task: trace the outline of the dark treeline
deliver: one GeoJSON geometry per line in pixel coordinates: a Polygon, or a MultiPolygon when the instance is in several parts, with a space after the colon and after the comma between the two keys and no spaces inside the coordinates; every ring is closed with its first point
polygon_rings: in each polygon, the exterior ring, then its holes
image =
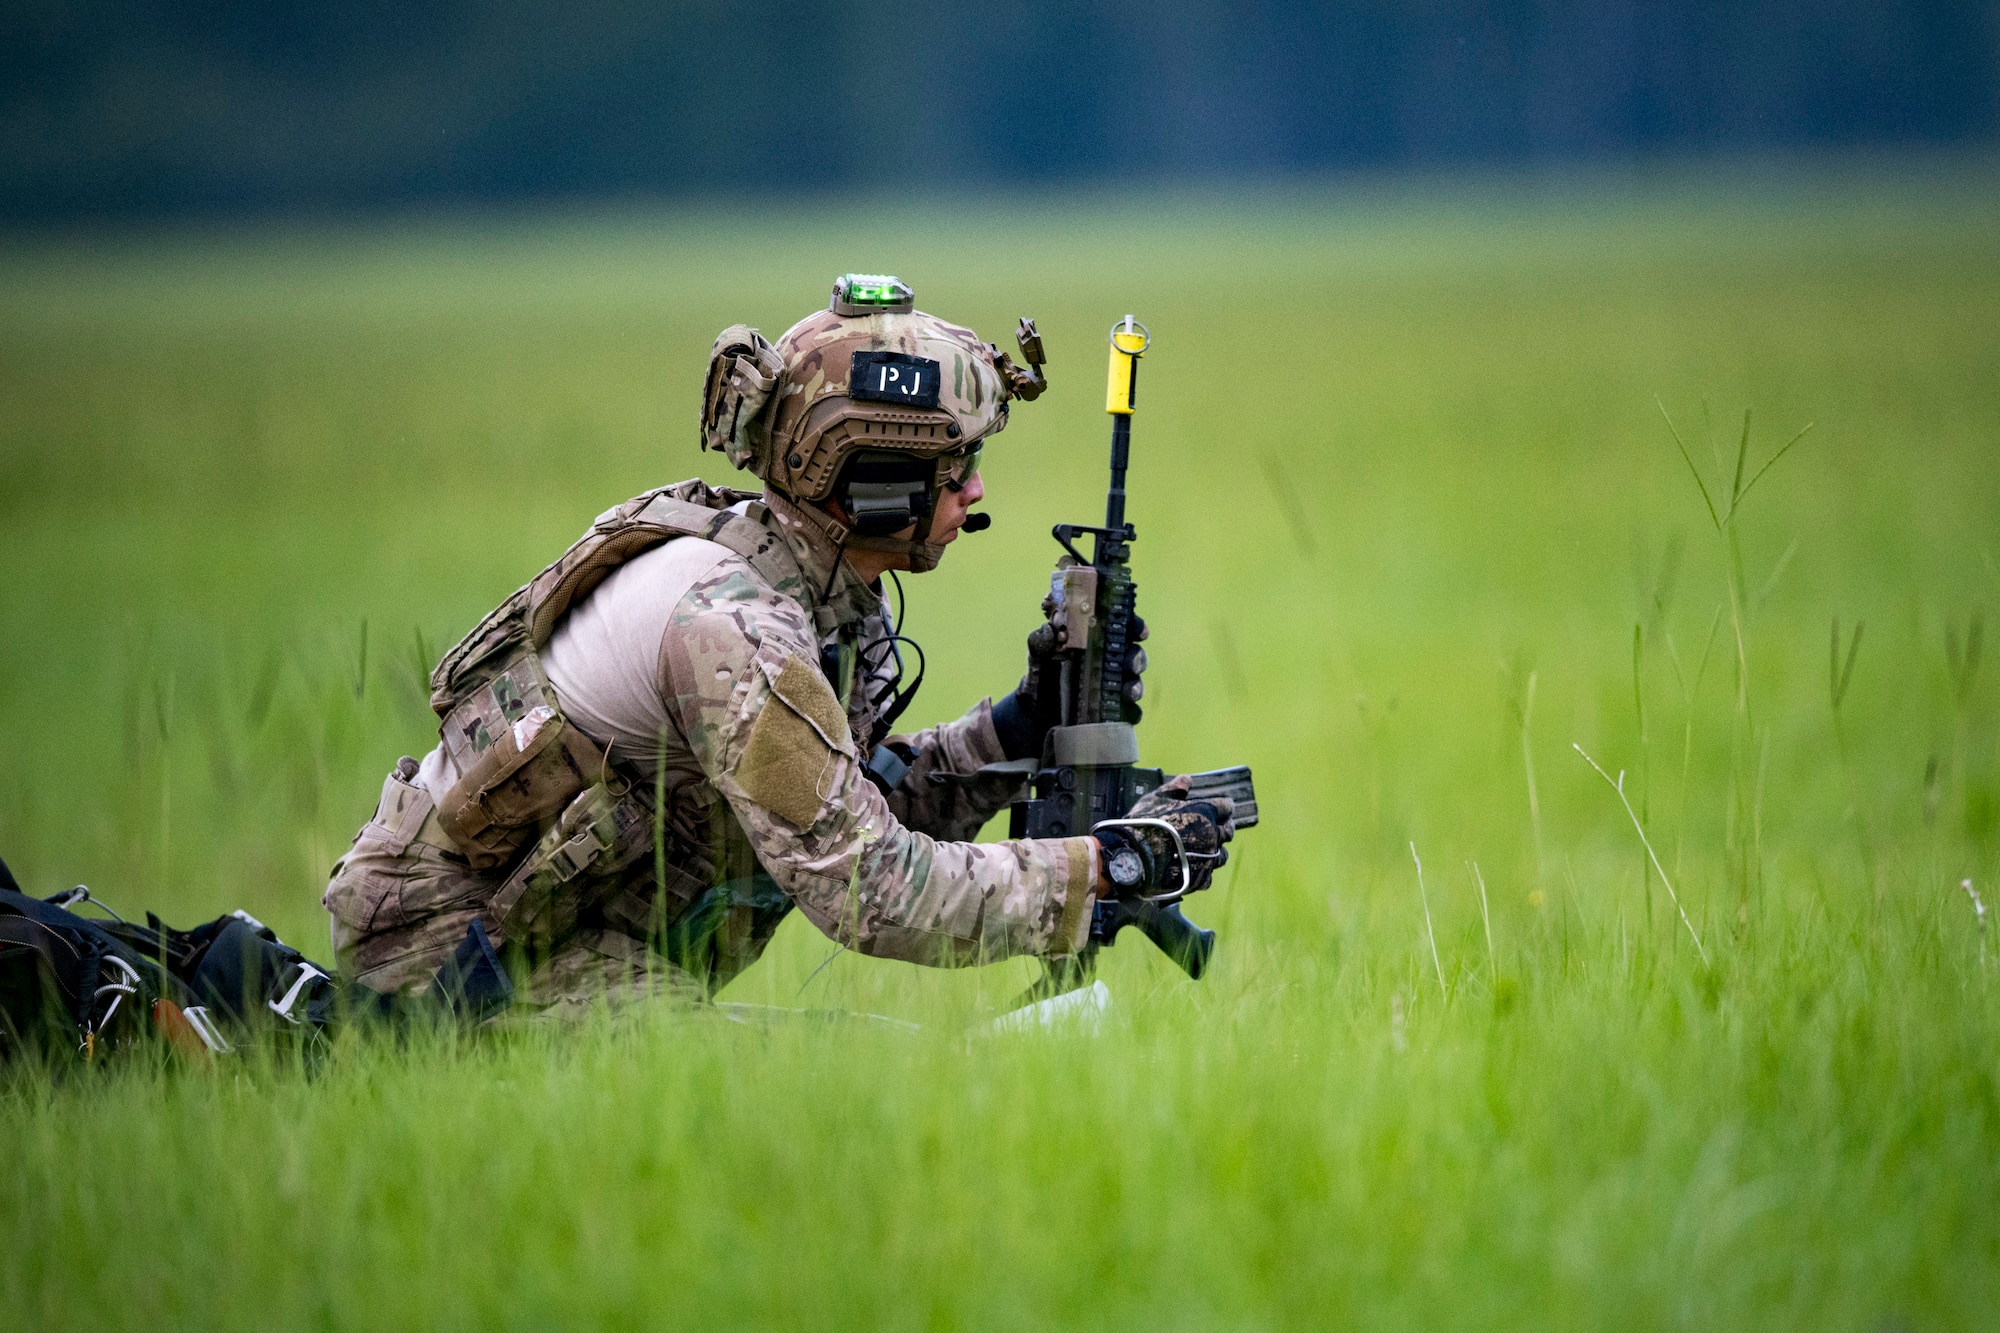
{"type": "Polygon", "coordinates": [[[0,218],[41,223],[138,216],[343,210],[424,202],[849,188],[901,190],[1030,182],[1265,177],[1328,169],[1558,162],[1839,146],[1992,141],[2000,118],[2000,0],[1744,0],[1679,5],[1633,0],[1444,0],[1310,6],[1170,0],[1088,5],[932,0],[928,3],[634,4],[626,0],[360,0],[305,6],[252,0],[14,0],[0,12],[0,218]]]}

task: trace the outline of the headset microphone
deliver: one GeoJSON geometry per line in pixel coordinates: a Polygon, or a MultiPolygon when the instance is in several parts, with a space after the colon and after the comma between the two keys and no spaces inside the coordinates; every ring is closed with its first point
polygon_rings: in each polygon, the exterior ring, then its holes
{"type": "Polygon", "coordinates": [[[963,531],[970,533],[982,532],[992,525],[992,518],[990,514],[983,512],[975,512],[967,515],[963,524],[963,531]]]}

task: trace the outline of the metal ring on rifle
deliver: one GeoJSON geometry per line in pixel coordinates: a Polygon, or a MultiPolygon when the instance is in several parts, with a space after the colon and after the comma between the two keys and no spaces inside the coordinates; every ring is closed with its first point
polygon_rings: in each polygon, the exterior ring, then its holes
{"type": "MultiPolygon", "coordinates": [[[[1150,331],[1145,325],[1128,314],[1112,325],[1108,335],[1113,346],[1117,346],[1115,339],[1118,332],[1137,332],[1142,338],[1141,347],[1135,352],[1129,352],[1124,354],[1136,356],[1142,354],[1150,345],[1150,331]]],[[[1122,353],[1125,349],[1119,348],[1122,353]]]]}
{"type": "Polygon", "coordinates": [[[1138,900],[1160,905],[1172,904],[1184,898],[1190,890],[1191,880],[1189,857],[1178,831],[1168,822],[1155,818],[1104,819],[1091,827],[1092,835],[1105,828],[1156,827],[1165,831],[1172,840],[1181,871],[1181,885],[1178,890],[1151,896],[1137,894],[1138,900]]]}

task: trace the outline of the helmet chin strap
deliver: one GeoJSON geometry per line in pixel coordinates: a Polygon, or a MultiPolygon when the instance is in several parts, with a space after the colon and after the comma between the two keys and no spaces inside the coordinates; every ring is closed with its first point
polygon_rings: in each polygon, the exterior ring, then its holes
{"type": "Polygon", "coordinates": [[[927,572],[937,567],[945,550],[945,544],[888,537],[873,537],[849,532],[846,543],[847,549],[894,555],[906,555],[910,562],[910,572],[927,572]]]}

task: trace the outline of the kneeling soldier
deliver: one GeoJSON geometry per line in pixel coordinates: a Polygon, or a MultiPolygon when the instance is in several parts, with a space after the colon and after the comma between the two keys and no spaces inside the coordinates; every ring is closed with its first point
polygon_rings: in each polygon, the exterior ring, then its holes
{"type": "MultiPolygon", "coordinates": [[[[1084,947],[1095,897],[1112,892],[1093,836],[980,844],[969,841],[1014,793],[1017,775],[981,775],[982,766],[1040,752],[1047,725],[1033,669],[1013,694],[917,735],[888,734],[910,696],[880,574],[933,569],[985,494],[977,469],[982,443],[1006,425],[1010,400],[1036,397],[1045,381],[963,328],[913,310],[909,289],[891,279],[842,278],[829,309],[804,318],[773,345],[744,325],[724,331],[711,352],[701,419],[701,440],[766,482],[762,495],[689,481],[646,493],[603,514],[579,542],[483,620],[432,674],[442,740],[421,762],[405,757],[388,776],[378,810],[334,869],[324,900],[342,968],[378,992],[425,988],[477,924],[528,973],[524,1001],[545,1007],[668,990],[704,996],[751,964],[794,905],[829,936],[865,954],[943,966],[1027,954],[1060,958],[1084,947]]],[[[1191,851],[1217,852],[1230,835],[1228,803],[1180,800],[1171,785],[1156,799],[1191,851]]]]}

